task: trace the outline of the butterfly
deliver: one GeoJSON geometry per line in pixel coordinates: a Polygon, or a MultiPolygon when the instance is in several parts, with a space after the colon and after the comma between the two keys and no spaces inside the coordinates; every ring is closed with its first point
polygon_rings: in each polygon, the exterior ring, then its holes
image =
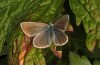
{"type": "Polygon", "coordinates": [[[22,31],[28,36],[31,37],[35,36],[33,40],[33,43],[34,47],[39,48],[45,48],[49,47],[51,43],[54,43],[54,45],[59,46],[65,45],[68,41],[68,36],[63,32],[65,31],[68,24],[69,19],[69,15],[65,14],[67,15],[64,15],[57,19],[54,23],[55,24],[49,24],[49,25],[44,23],[36,22],[23,22],[20,24],[21,26],[22,31]]]}

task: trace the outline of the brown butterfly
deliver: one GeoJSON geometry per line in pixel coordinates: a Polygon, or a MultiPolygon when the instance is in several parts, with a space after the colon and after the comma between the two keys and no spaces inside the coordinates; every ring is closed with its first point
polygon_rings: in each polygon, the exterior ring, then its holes
{"type": "Polygon", "coordinates": [[[65,31],[68,24],[69,19],[69,15],[65,15],[56,20],[54,24],[50,24],[48,25],[44,23],[36,22],[23,22],[21,23],[21,27],[23,31],[27,36],[31,37],[35,36],[33,40],[33,43],[34,47],[39,48],[45,48],[49,47],[52,42],[56,45],[59,46],[65,45],[68,41],[68,36],[63,32],[65,31]]]}

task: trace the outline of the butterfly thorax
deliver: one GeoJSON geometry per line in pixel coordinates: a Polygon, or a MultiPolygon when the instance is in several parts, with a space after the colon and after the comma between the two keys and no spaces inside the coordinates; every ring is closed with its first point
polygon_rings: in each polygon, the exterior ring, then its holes
{"type": "Polygon", "coordinates": [[[48,31],[50,32],[50,37],[53,42],[54,32],[54,28],[53,24],[50,23],[48,27],[48,31]]]}

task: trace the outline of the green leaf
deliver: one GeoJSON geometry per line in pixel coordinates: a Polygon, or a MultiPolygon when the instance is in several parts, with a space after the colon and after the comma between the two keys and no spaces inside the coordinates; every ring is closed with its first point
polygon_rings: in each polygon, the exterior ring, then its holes
{"type": "Polygon", "coordinates": [[[71,52],[69,53],[70,65],[91,65],[89,61],[86,56],[83,56],[81,57],[77,54],[73,52],[71,52]]]}
{"type": "Polygon", "coordinates": [[[35,55],[34,58],[37,58],[35,59],[34,59],[34,63],[37,65],[46,65],[46,63],[43,55],[40,49],[36,49],[35,55]],[[37,62],[36,60],[37,59],[37,62]]]}
{"type": "Polygon", "coordinates": [[[95,60],[93,64],[94,65],[100,65],[100,61],[99,60],[95,60]]]}
{"type": "Polygon", "coordinates": [[[53,21],[57,16],[58,18],[58,16],[62,10],[62,8],[63,4],[61,3],[65,2],[61,0],[57,1],[59,0],[44,0],[46,1],[42,1],[40,4],[40,7],[38,11],[36,11],[32,16],[34,17],[32,17],[34,21],[39,21],[46,22],[50,23],[48,22],[53,22],[53,21]]]}
{"type": "Polygon", "coordinates": [[[86,33],[87,33],[87,40],[86,41],[87,47],[90,51],[94,49],[96,42],[97,39],[100,39],[100,33],[99,35],[100,31],[99,27],[100,25],[100,6],[99,8],[100,1],[96,0],[88,0],[90,1],[86,0],[69,0],[71,8],[76,17],[76,23],[78,27],[80,24],[81,23],[83,23],[84,28],[86,33]],[[94,36],[92,35],[96,35],[95,38],[93,38],[94,36]],[[96,40],[94,42],[91,40],[96,40]],[[92,38],[94,39],[91,39],[92,38]]]}
{"type": "Polygon", "coordinates": [[[87,37],[86,41],[86,45],[88,49],[88,50],[92,52],[94,50],[96,43],[96,38],[95,40],[96,35],[94,34],[88,34],[87,37]]]}
{"type": "Polygon", "coordinates": [[[29,1],[25,0],[19,1],[21,0],[15,0],[13,1],[9,0],[5,1],[5,0],[1,2],[0,3],[0,54],[2,50],[2,48],[5,42],[9,45],[10,45],[13,40],[14,42],[14,38],[17,38],[14,36],[18,36],[18,32],[19,34],[18,30],[20,22],[27,16],[25,15],[28,15],[33,9],[32,10],[33,4],[34,4],[35,7],[35,5],[33,2],[32,4],[32,0],[29,1]],[[30,6],[25,6],[26,4],[26,3],[32,5],[30,6]],[[26,7],[26,10],[25,8],[26,7]]]}
{"type": "Polygon", "coordinates": [[[98,31],[96,31],[97,35],[97,39],[100,40],[100,22],[97,26],[96,30],[98,31]]]}
{"type": "Polygon", "coordinates": [[[82,58],[82,61],[84,65],[91,65],[91,64],[87,57],[85,56],[80,57],[82,58]]]}
{"type": "MultiPolygon", "coordinates": [[[[19,34],[23,32],[22,31],[20,27],[20,23],[24,21],[30,21],[30,20],[35,22],[39,21],[47,23],[52,22],[53,22],[53,20],[61,14],[63,7],[64,0],[9,0],[5,1],[7,0],[3,0],[1,1],[0,2],[0,54],[2,54],[5,52],[2,50],[4,46],[4,43],[8,44],[7,45],[9,59],[11,63],[12,64],[17,65],[19,61],[16,60],[18,60],[18,56],[21,51],[23,51],[23,50],[19,48],[22,46],[22,39],[19,40],[18,37],[22,34],[19,34]],[[31,19],[28,19],[29,18],[31,19]]],[[[25,60],[25,65],[46,65],[46,63],[43,55],[42,54],[41,50],[34,48],[28,52],[25,56],[26,57],[25,60]]]]}
{"type": "Polygon", "coordinates": [[[38,65],[46,65],[45,58],[44,60],[43,54],[42,54],[40,49],[32,48],[27,54],[25,59],[25,63],[23,64],[29,65],[27,64],[31,65],[35,65],[33,64],[38,65]]]}
{"type": "Polygon", "coordinates": [[[36,51],[36,50],[37,49],[33,48],[29,51],[31,52],[28,52],[25,58],[24,64],[29,65],[34,65],[34,59],[36,60],[38,60],[33,57],[36,57],[34,55],[36,51]]]}
{"type": "Polygon", "coordinates": [[[48,23],[53,21],[53,19],[54,19],[59,15],[61,14],[63,3],[65,1],[61,0],[57,1],[59,0],[42,0],[44,1],[40,0],[12,0],[14,1],[9,0],[5,1],[6,0],[2,0],[1,2],[0,0],[0,54],[2,51],[2,49],[5,42],[7,43],[9,47],[7,48],[11,48],[10,47],[13,43],[13,42],[19,35],[20,24],[21,22],[27,20],[25,19],[31,15],[32,15],[32,21],[41,21],[46,22],[48,23]]]}

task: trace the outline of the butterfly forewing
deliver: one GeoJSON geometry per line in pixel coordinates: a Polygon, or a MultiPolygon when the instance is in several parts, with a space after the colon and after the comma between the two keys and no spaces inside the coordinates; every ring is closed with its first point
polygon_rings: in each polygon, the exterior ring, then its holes
{"type": "Polygon", "coordinates": [[[60,46],[65,45],[68,41],[68,37],[65,33],[58,29],[54,29],[53,34],[54,32],[53,37],[53,41],[55,45],[60,46]]]}
{"type": "Polygon", "coordinates": [[[65,15],[61,17],[55,21],[54,26],[55,27],[58,29],[65,30],[66,30],[66,28],[68,24],[69,19],[69,15],[65,15]]]}
{"type": "Polygon", "coordinates": [[[33,42],[34,47],[39,48],[46,48],[50,46],[51,42],[50,35],[50,31],[48,30],[44,30],[46,31],[43,31],[39,33],[34,37],[33,42]]]}
{"type": "Polygon", "coordinates": [[[27,36],[31,37],[42,31],[46,29],[47,25],[48,24],[43,23],[33,22],[22,22],[21,25],[21,27],[23,31],[27,36]]]}

